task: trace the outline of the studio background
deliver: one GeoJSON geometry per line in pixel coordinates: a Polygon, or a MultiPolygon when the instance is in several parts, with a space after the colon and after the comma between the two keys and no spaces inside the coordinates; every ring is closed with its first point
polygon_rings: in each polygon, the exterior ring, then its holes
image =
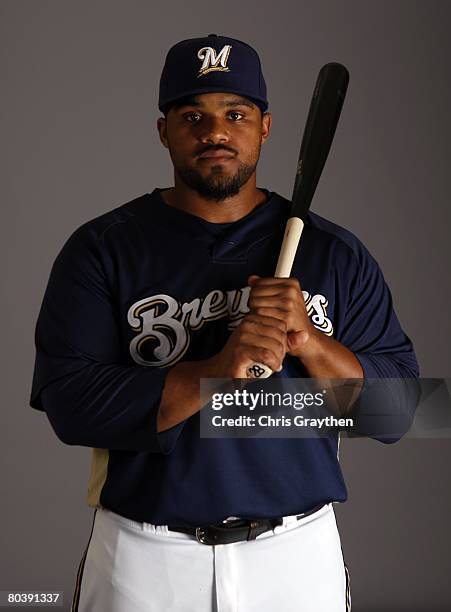
{"type": "MultiPolygon", "coordinates": [[[[446,1],[260,1],[258,5],[244,2],[90,2],[0,1],[2,175],[3,181],[1,238],[3,270],[2,323],[2,396],[0,590],[65,591],[65,610],[69,610],[77,569],[89,537],[93,511],[85,504],[91,449],[64,445],[56,437],[45,415],[28,407],[34,359],[34,328],[52,263],[68,236],[81,224],[152,189],[172,185],[172,166],[156,132],[158,83],[167,49],[179,40],[215,32],[244,40],[259,50],[267,83],[273,120],[271,139],[263,146],[257,184],[290,197],[302,131],[319,67],[332,60],[344,63],[351,73],[350,85],[335,140],[311,208],[357,234],[377,260],[391,289],[398,318],[415,345],[423,377],[451,377],[449,264],[451,259],[449,188],[451,87],[449,77],[451,4],[446,1]]],[[[369,440],[343,440],[340,449],[340,460],[349,491],[348,502],[335,506],[346,560],[350,570],[353,608],[356,612],[443,612],[451,610],[451,574],[449,517],[451,513],[451,440],[404,439],[392,446],[369,440]]]]}

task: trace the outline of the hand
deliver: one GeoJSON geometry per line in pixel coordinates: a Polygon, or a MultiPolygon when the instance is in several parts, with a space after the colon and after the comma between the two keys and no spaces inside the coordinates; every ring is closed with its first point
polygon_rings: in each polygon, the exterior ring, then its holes
{"type": "Polygon", "coordinates": [[[250,313],[243,318],[238,326],[232,333],[222,351],[210,359],[212,370],[212,378],[247,378],[247,368],[254,363],[261,363],[267,365],[274,371],[280,371],[287,349],[286,323],[281,319],[276,317],[250,313]]]}
{"type": "Polygon", "coordinates": [[[296,278],[263,278],[256,275],[251,275],[248,280],[251,290],[249,298],[249,307],[252,313],[263,316],[273,317],[285,322],[287,333],[287,354],[300,358],[313,357],[317,347],[316,341],[320,332],[313,326],[308,316],[303,295],[299,282],[296,278]]]}

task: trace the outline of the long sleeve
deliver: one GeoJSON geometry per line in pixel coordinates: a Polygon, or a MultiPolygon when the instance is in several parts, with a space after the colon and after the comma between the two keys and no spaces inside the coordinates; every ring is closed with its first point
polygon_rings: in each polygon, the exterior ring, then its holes
{"type": "Polygon", "coordinates": [[[118,450],[145,451],[167,453],[172,451],[183,424],[159,434],[156,429],[156,418],[168,368],[145,367],[127,363],[121,343],[116,303],[106,272],[99,238],[82,225],[68,239],[54,262],[37,321],[35,334],[36,356],[30,402],[31,407],[45,411],[56,434],[66,444],[118,450]]]}
{"type": "Polygon", "coordinates": [[[383,442],[396,442],[408,430],[412,422],[419,395],[419,385],[415,379],[419,376],[419,369],[412,343],[402,329],[394,310],[392,297],[378,264],[362,244],[356,240],[354,247],[354,252],[346,271],[348,292],[343,324],[337,339],[354,352],[362,367],[364,373],[365,383],[359,400],[354,407],[352,414],[354,421],[353,432],[372,437],[383,442]]]}

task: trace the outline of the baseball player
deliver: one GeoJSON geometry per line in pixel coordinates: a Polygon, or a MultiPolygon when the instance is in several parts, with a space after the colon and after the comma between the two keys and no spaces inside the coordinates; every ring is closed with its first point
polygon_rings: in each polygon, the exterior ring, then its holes
{"type": "MultiPolygon", "coordinates": [[[[178,42],[168,53],[160,80],[158,132],[174,166],[174,187],[158,188],[83,224],[69,237],[54,262],[36,326],[36,358],[30,405],[45,412],[56,434],[65,443],[93,448],[87,502],[94,510],[92,529],[77,575],[71,611],[96,612],[275,612],[343,612],[350,609],[349,575],[342,552],[333,506],[348,496],[338,460],[339,435],[335,430],[323,438],[261,438],[210,439],[199,437],[200,378],[246,377],[246,369],[254,362],[270,365],[275,377],[344,378],[417,377],[419,371],[411,342],[400,327],[386,283],[375,260],[353,234],[314,213],[309,213],[290,280],[272,277],[291,203],[276,193],[256,186],[256,167],[271,126],[265,82],[256,50],[239,40],[215,35],[178,42]]],[[[366,435],[379,439],[366,422],[366,435]]],[[[360,413],[353,408],[357,429],[360,413]]]]}

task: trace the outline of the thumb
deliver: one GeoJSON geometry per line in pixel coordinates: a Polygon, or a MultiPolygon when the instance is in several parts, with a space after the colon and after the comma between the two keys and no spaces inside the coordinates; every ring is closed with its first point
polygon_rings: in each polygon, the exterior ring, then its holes
{"type": "Polygon", "coordinates": [[[308,341],[310,336],[308,332],[304,330],[301,331],[288,333],[287,338],[288,347],[289,351],[295,353],[303,348],[303,347],[308,341]]]}
{"type": "Polygon", "coordinates": [[[248,284],[251,285],[257,280],[261,277],[260,276],[253,274],[248,277],[248,284]]]}

